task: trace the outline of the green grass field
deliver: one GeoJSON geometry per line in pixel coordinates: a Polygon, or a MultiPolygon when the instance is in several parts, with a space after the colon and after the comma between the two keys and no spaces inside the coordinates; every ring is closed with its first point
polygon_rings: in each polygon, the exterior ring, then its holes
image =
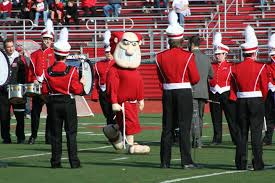
{"type": "MultiPolygon", "coordinates": [[[[117,153],[106,140],[100,127],[104,124],[104,119],[102,115],[96,115],[96,117],[86,118],[79,119],[78,142],[79,156],[83,167],[79,169],[70,169],[67,157],[66,144],[66,139],[63,135],[63,155],[62,164],[64,168],[60,169],[51,169],[49,160],[51,155],[50,152],[50,146],[44,144],[44,137],[45,119],[41,120],[39,137],[36,144],[32,145],[24,144],[17,145],[17,144],[0,144],[1,153],[0,156],[0,162],[9,166],[6,168],[0,168],[0,183],[28,183],[56,183],[54,182],[71,183],[106,182],[116,183],[126,182],[132,183],[155,182],[187,182],[193,183],[197,182],[210,183],[216,182],[229,183],[233,182],[250,183],[275,182],[275,172],[272,165],[275,164],[275,146],[264,147],[264,160],[269,169],[257,172],[249,171],[235,172],[234,159],[235,149],[231,142],[226,124],[224,124],[224,133],[223,144],[219,146],[210,146],[209,143],[212,138],[212,126],[210,118],[208,114],[205,115],[205,124],[203,134],[203,141],[205,145],[202,149],[192,149],[192,155],[195,162],[202,164],[205,168],[193,170],[185,170],[180,168],[179,149],[177,145],[174,145],[171,165],[171,169],[163,169],[159,168],[160,161],[159,157],[161,126],[161,115],[157,114],[140,114],[140,120],[144,130],[140,135],[136,136],[136,140],[140,143],[145,143],[151,146],[151,153],[148,155],[130,155],[123,151],[117,153]]],[[[30,120],[26,120],[26,134],[28,139],[30,132],[30,120]]],[[[14,143],[17,141],[14,135],[15,120],[12,120],[12,139],[14,143]]],[[[249,154],[251,160],[251,148],[249,154]]]]}

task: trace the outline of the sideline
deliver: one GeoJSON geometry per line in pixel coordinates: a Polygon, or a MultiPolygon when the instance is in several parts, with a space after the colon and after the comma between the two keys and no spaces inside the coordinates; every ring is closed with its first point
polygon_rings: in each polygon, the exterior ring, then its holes
{"type": "MultiPolygon", "coordinates": [[[[0,160],[6,160],[19,159],[33,157],[37,157],[46,155],[50,155],[52,153],[50,152],[46,153],[42,153],[29,155],[24,155],[11,157],[1,158],[0,160]]],[[[105,146],[90,148],[83,149],[79,149],[78,152],[90,150],[94,150],[103,149],[107,148],[112,147],[111,145],[109,146],[105,146]]]]}

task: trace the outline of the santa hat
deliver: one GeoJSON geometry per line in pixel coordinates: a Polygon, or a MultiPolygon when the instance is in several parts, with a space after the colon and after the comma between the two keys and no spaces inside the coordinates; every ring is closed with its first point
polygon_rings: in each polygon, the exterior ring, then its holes
{"type": "Polygon", "coordinates": [[[108,29],[106,32],[105,30],[104,37],[104,41],[103,39],[104,44],[105,52],[110,52],[111,50],[110,43],[111,33],[108,29]]]}
{"type": "Polygon", "coordinates": [[[269,39],[268,46],[270,50],[269,51],[269,55],[275,55],[275,33],[273,34],[272,35],[269,39]]]}
{"type": "Polygon", "coordinates": [[[214,50],[214,54],[224,53],[228,53],[229,51],[229,47],[221,43],[222,39],[222,36],[220,32],[219,32],[215,33],[215,34],[213,42],[214,50]]]}
{"type": "Polygon", "coordinates": [[[70,44],[68,42],[68,30],[65,26],[60,32],[60,35],[58,41],[54,43],[54,53],[57,55],[64,56],[68,56],[71,48],[70,44]]]}
{"type": "MultiPolygon", "coordinates": [[[[117,44],[122,40],[124,33],[125,32],[112,32],[111,35],[110,41],[111,53],[113,54],[115,50],[117,44]]],[[[142,35],[137,33],[133,33],[137,36],[139,42],[140,41],[142,40],[142,35]]]]}
{"type": "Polygon", "coordinates": [[[244,33],[245,37],[245,43],[241,44],[241,47],[244,53],[253,53],[257,51],[258,47],[258,41],[254,30],[249,24],[246,28],[244,33]]]}
{"type": "Polygon", "coordinates": [[[45,25],[45,29],[42,30],[41,35],[42,38],[46,37],[51,38],[53,39],[54,35],[53,23],[51,19],[48,19],[45,25]]]}
{"type": "Polygon", "coordinates": [[[178,17],[175,11],[174,10],[170,12],[168,16],[169,25],[167,29],[166,30],[167,35],[169,39],[179,39],[183,38],[183,35],[184,31],[183,27],[179,25],[178,21],[178,17]]]}

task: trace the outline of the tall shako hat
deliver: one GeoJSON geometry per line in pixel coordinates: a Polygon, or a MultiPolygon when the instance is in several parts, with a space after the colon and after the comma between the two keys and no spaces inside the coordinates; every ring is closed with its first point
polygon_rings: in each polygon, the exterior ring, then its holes
{"type": "Polygon", "coordinates": [[[105,30],[104,37],[104,41],[103,39],[104,44],[105,52],[110,52],[111,50],[110,43],[111,33],[108,29],[106,32],[105,30]]]}
{"type": "Polygon", "coordinates": [[[53,39],[54,37],[54,32],[53,23],[51,19],[48,19],[45,25],[45,28],[42,30],[41,35],[42,38],[46,37],[51,38],[53,39]]]}
{"type": "Polygon", "coordinates": [[[269,39],[268,45],[269,49],[269,55],[275,55],[275,33],[273,34],[272,35],[269,39]]]}
{"type": "Polygon", "coordinates": [[[181,26],[179,24],[177,20],[178,20],[178,17],[175,11],[174,10],[170,12],[168,16],[169,25],[167,29],[166,30],[167,35],[169,39],[179,39],[183,38],[184,28],[181,26]]]}
{"type": "Polygon", "coordinates": [[[249,25],[248,25],[245,30],[244,33],[245,39],[245,43],[241,44],[241,47],[244,53],[253,53],[257,51],[258,47],[258,42],[254,29],[249,25]]]}
{"type": "Polygon", "coordinates": [[[54,53],[57,55],[64,56],[68,56],[71,48],[70,44],[68,42],[68,30],[65,26],[60,32],[59,38],[57,42],[54,43],[54,53]]]}
{"type": "Polygon", "coordinates": [[[223,44],[222,43],[222,36],[220,32],[219,32],[215,33],[215,34],[213,42],[214,50],[214,54],[224,53],[228,53],[229,51],[229,47],[223,44]]]}

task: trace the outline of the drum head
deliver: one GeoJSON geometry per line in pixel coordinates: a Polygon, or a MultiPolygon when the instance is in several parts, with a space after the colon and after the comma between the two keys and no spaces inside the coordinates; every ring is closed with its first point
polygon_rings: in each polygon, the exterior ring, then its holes
{"type": "Polygon", "coordinates": [[[0,69],[0,86],[1,86],[5,85],[8,81],[10,76],[10,66],[8,58],[5,53],[4,54],[1,50],[0,52],[0,66],[1,64],[0,69]]]}
{"type": "Polygon", "coordinates": [[[84,87],[85,94],[87,95],[91,93],[93,80],[93,74],[92,67],[93,69],[91,62],[89,60],[85,60],[85,61],[81,63],[79,70],[80,70],[80,78],[85,77],[86,83],[84,87]]]}

